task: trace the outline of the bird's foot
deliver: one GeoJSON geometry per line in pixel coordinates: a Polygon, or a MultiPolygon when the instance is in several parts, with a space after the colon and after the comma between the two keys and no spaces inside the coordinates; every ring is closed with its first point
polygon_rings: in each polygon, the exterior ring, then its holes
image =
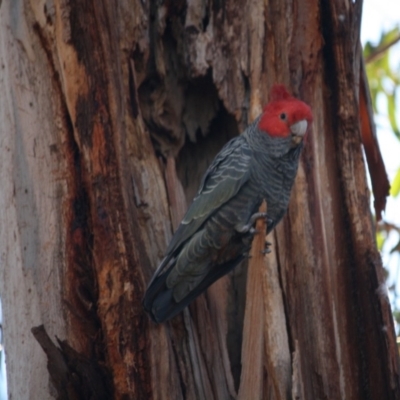
{"type": "Polygon", "coordinates": [[[271,253],[271,251],[270,246],[272,245],[271,242],[267,241],[265,241],[265,247],[263,251],[262,250],[262,254],[265,254],[263,255],[271,253]]]}
{"type": "Polygon", "coordinates": [[[252,226],[258,219],[265,219],[266,222],[270,221],[270,219],[267,214],[268,213],[262,212],[255,212],[251,217],[247,225],[248,225],[252,226]]]}
{"type": "Polygon", "coordinates": [[[240,233],[249,233],[254,235],[255,234],[260,233],[253,226],[255,222],[259,219],[265,219],[267,225],[272,223],[272,219],[268,217],[267,213],[263,212],[255,212],[251,217],[248,223],[244,225],[239,225],[235,227],[235,230],[240,233]]]}

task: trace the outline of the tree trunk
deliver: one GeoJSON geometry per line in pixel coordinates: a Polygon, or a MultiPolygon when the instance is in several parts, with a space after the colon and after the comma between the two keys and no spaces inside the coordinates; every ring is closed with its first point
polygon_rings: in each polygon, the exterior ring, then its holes
{"type": "Polygon", "coordinates": [[[113,399],[400,399],[399,363],[390,308],[385,290],[381,260],[375,244],[363,156],[359,112],[368,117],[365,87],[361,88],[359,30],[362,2],[333,1],[187,0],[172,1],[4,0],[0,10],[0,124],[1,286],[9,394],[13,399],[113,399]],[[273,253],[264,257],[254,256],[248,268],[244,264],[217,282],[180,315],[166,324],[154,325],[142,309],[141,301],[147,284],[212,158],[228,139],[236,135],[260,113],[273,83],[285,83],[294,94],[311,105],[315,120],[300,165],[287,216],[272,235],[273,253]]]}

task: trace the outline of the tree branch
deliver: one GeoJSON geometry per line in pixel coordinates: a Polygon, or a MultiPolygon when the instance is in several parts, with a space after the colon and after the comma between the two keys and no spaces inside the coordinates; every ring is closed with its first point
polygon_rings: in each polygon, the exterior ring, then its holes
{"type": "Polygon", "coordinates": [[[389,50],[389,48],[396,44],[396,43],[400,41],[400,34],[388,43],[384,45],[379,47],[372,53],[367,57],[365,59],[365,63],[368,64],[378,59],[383,56],[385,52],[389,50]]]}

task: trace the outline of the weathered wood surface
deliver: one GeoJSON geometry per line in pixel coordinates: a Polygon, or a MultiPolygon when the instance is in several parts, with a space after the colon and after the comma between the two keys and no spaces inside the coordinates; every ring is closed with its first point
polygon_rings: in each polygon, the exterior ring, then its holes
{"type": "MultiPolygon", "coordinates": [[[[254,238],[250,254],[250,259],[248,263],[248,268],[246,292],[252,295],[246,301],[244,318],[242,350],[242,368],[238,396],[238,400],[253,399],[263,399],[264,366],[264,319],[265,315],[264,308],[263,270],[266,266],[264,260],[267,257],[262,253],[265,249],[265,239],[266,225],[265,220],[259,219],[256,224],[256,229],[259,233],[254,238]]],[[[266,202],[264,200],[259,211],[263,213],[267,212],[266,202]]]]}
{"type": "Polygon", "coordinates": [[[30,330],[42,324],[52,340],[59,337],[64,361],[87,377],[86,360],[108,378],[116,399],[229,399],[249,393],[248,367],[254,361],[241,345],[256,325],[248,326],[245,305],[256,304],[255,315],[262,315],[254,342],[262,353],[257,362],[257,397],[277,399],[400,399],[399,367],[389,303],[381,288],[384,283],[380,258],[375,246],[365,174],[359,116],[360,49],[358,42],[361,2],[331,1],[207,1],[199,0],[168,2],[121,0],[115,2],[83,0],[2,1],[0,11],[0,207],[2,211],[0,229],[1,263],[0,293],[2,297],[10,397],[47,399],[56,396],[56,388],[50,388],[46,357],[30,330]],[[287,216],[274,234],[272,255],[267,256],[258,291],[246,292],[246,266],[217,282],[178,318],[159,327],[150,322],[140,306],[144,290],[206,168],[218,150],[260,112],[272,83],[283,82],[314,109],[314,122],[304,152],[287,216]]]}

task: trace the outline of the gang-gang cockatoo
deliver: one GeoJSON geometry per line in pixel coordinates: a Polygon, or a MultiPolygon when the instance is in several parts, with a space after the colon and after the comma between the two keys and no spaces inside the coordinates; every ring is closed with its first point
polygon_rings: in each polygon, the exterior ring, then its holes
{"type": "Polygon", "coordinates": [[[298,167],[300,154],[303,147],[303,139],[312,120],[312,112],[307,104],[291,96],[283,85],[274,85],[271,91],[270,102],[265,106],[261,115],[239,136],[229,141],[215,158],[204,175],[198,192],[173,237],[166,251],[166,255],[159,266],[148,286],[143,302],[144,307],[155,322],[162,322],[173,317],[214,282],[222,276],[230,271],[248,255],[255,232],[254,225],[258,217],[267,218],[267,232],[271,231],[282,218],[287,210],[291,191],[298,167]],[[258,210],[264,198],[267,204],[267,215],[260,214],[258,210]]]}

